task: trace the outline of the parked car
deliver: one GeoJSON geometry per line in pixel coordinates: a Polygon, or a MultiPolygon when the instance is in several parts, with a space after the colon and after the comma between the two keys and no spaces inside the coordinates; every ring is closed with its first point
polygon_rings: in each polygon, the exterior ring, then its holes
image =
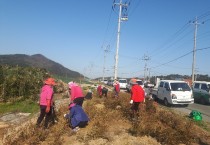
{"type": "Polygon", "coordinates": [[[126,89],[127,83],[127,79],[119,79],[120,90],[121,89],[126,89]]]}
{"type": "Polygon", "coordinates": [[[197,102],[203,104],[210,104],[210,82],[202,81],[195,81],[193,84],[192,89],[193,87],[193,94],[195,102],[197,102]]]}
{"type": "MultiPolygon", "coordinates": [[[[138,79],[137,78],[136,83],[138,83],[138,85],[140,85],[144,90],[144,85],[142,80],[138,79]]],[[[131,84],[131,80],[130,80],[126,87],[127,91],[130,92],[132,85],[131,84]]]]}
{"type": "Polygon", "coordinates": [[[113,86],[113,84],[114,80],[108,80],[107,85],[112,86],[113,86]]]}
{"type": "Polygon", "coordinates": [[[104,84],[107,84],[108,82],[107,78],[106,80],[105,78],[103,81],[104,84]]]}
{"type": "Polygon", "coordinates": [[[154,88],[152,91],[152,95],[155,100],[165,101],[164,102],[164,104],[167,106],[175,105],[177,104],[181,104],[185,106],[188,106],[188,104],[193,104],[194,102],[193,94],[191,89],[189,85],[185,81],[169,80],[161,80],[159,85],[158,88],[154,88]]]}

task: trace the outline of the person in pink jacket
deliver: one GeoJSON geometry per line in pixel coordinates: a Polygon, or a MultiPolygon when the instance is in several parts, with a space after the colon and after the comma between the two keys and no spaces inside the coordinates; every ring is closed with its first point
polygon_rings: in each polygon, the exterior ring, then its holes
{"type": "Polygon", "coordinates": [[[53,98],[53,94],[54,94],[53,90],[53,86],[55,86],[55,84],[56,84],[54,79],[52,78],[47,78],[44,82],[44,84],[41,90],[39,103],[40,105],[40,114],[37,120],[37,123],[36,124],[38,128],[45,117],[44,128],[48,128],[48,124],[50,120],[52,114],[53,98]]]}
{"type": "Polygon", "coordinates": [[[74,82],[70,82],[68,83],[69,87],[70,101],[70,103],[74,103],[78,105],[82,106],[84,99],[84,97],[82,89],[79,85],[74,82]]]}

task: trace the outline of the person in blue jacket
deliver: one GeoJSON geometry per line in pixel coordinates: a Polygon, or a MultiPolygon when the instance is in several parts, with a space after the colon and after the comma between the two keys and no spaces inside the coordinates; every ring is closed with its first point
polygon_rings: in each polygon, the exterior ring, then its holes
{"type": "Polygon", "coordinates": [[[83,128],[88,125],[89,119],[87,115],[84,111],[82,107],[79,105],[74,104],[76,103],[71,103],[69,106],[69,114],[64,114],[64,117],[67,119],[69,119],[69,122],[71,127],[75,132],[79,130],[79,128],[83,128]]]}

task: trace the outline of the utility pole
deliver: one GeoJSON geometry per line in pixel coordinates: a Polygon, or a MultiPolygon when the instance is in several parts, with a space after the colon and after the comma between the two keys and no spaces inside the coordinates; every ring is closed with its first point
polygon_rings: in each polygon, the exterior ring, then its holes
{"type": "Polygon", "coordinates": [[[104,48],[104,59],[103,72],[103,82],[104,80],[105,71],[105,67],[106,53],[110,52],[109,51],[110,45],[108,45],[108,46],[104,48]]]}
{"type": "Polygon", "coordinates": [[[147,72],[148,70],[147,65],[147,61],[151,59],[146,55],[145,54],[143,60],[145,61],[144,74],[144,81],[147,81],[147,72]]]}
{"type": "Polygon", "coordinates": [[[151,68],[148,68],[149,73],[148,80],[150,83],[150,76],[151,68]]]}
{"type": "Polygon", "coordinates": [[[196,46],[197,34],[197,30],[198,24],[201,24],[197,22],[197,16],[195,20],[196,21],[194,21],[191,23],[195,25],[194,37],[194,41],[193,54],[192,70],[192,84],[194,82],[195,78],[195,71],[196,59],[195,61],[196,57],[196,46]]]}
{"type": "Polygon", "coordinates": [[[123,4],[122,1],[123,0],[120,0],[120,3],[114,3],[114,7],[115,5],[119,5],[119,9],[118,24],[117,38],[116,51],[115,59],[114,74],[114,79],[117,79],[118,69],[118,58],[119,48],[120,34],[120,28],[121,20],[125,21],[127,20],[127,16],[126,18],[124,17],[122,17],[122,8],[127,8],[128,5],[127,4],[123,4]]]}

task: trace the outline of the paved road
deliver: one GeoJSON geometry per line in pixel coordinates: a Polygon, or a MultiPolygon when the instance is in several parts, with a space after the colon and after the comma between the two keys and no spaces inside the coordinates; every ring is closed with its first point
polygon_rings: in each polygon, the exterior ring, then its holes
{"type": "Polygon", "coordinates": [[[187,107],[173,107],[174,109],[181,112],[187,114],[191,114],[189,113],[193,110],[196,110],[202,113],[203,121],[205,121],[210,122],[210,105],[203,105],[195,103],[193,104],[191,104],[187,107]]]}

